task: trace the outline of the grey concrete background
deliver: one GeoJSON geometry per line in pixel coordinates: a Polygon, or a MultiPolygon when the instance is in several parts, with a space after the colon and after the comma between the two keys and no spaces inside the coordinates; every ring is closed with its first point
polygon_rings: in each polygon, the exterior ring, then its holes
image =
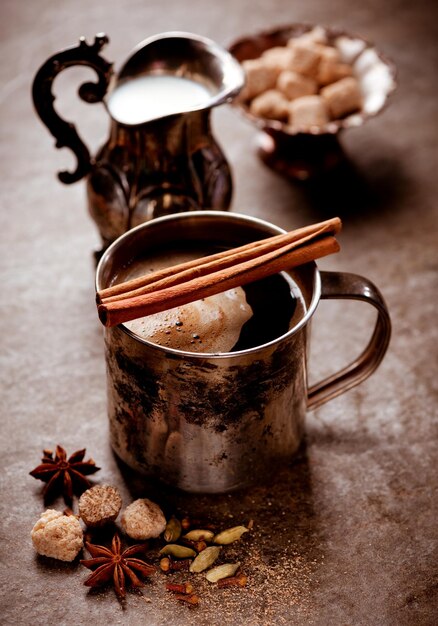
{"type": "MultiPolygon", "coordinates": [[[[435,2],[315,0],[305,2],[230,0],[215,3],[190,0],[183,2],[52,0],[21,1],[1,0],[1,130],[1,355],[1,619],[4,624],[237,624],[432,625],[438,620],[437,533],[437,217],[437,13],[435,2]],[[32,111],[29,88],[37,68],[49,55],[85,36],[105,30],[112,39],[104,54],[119,67],[133,46],[149,35],[168,30],[186,30],[206,35],[225,45],[240,35],[297,20],[343,27],[373,40],[398,66],[400,85],[387,111],[364,126],[345,133],[341,140],[355,167],[342,181],[324,186],[298,187],[264,168],[254,153],[254,130],[227,106],[214,113],[214,129],[234,170],[235,190],[232,210],[262,217],[289,229],[338,213],[344,218],[341,254],[320,263],[321,268],[357,272],[375,280],[387,300],[393,320],[393,338],[387,357],[376,374],[361,386],[308,415],[306,445],[274,485],[227,497],[197,498],[153,490],[120,467],[108,447],[103,342],[94,306],[92,249],[99,243],[96,231],[86,212],[83,182],[67,188],[56,181],[54,172],[72,165],[70,153],[54,150],[53,142],[32,111]],[[41,450],[60,442],[71,452],[84,446],[102,468],[95,480],[119,486],[127,503],[133,496],[152,494],[167,509],[232,523],[255,519],[254,536],[244,544],[251,572],[249,589],[220,596],[209,593],[195,612],[166,598],[160,581],[148,586],[143,597],[130,593],[124,610],[110,590],[90,595],[82,584],[87,573],[78,564],[66,565],[35,557],[28,533],[43,509],[39,483],[27,474],[39,461],[41,450]]],[[[365,343],[373,319],[361,304],[322,303],[315,318],[311,367],[313,381],[342,365],[365,343]]],[[[105,139],[108,123],[101,105],[89,106],[79,102],[74,92],[87,71],[72,70],[58,79],[59,111],[77,123],[93,150],[105,139]]]]}

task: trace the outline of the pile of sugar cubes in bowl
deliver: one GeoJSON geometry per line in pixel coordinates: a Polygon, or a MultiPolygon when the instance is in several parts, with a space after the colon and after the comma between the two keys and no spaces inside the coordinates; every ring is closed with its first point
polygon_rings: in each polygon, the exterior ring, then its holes
{"type": "Polygon", "coordinates": [[[383,105],[389,92],[395,87],[393,68],[384,61],[377,52],[362,39],[341,35],[335,36],[322,27],[318,26],[302,34],[288,38],[283,45],[275,45],[266,49],[256,58],[244,59],[242,63],[246,76],[246,84],[239,97],[239,102],[252,117],[268,120],[274,120],[282,123],[287,132],[324,132],[332,125],[332,132],[338,125],[360,125],[363,117],[377,113],[383,105]],[[342,124],[348,116],[350,124],[342,124]]]}

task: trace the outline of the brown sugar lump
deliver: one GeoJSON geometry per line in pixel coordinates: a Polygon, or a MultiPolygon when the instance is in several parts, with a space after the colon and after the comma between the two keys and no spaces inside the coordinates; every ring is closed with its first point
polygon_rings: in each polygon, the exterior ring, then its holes
{"type": "Polygon", "coordinates": [[[249,100],[270,89],[274,88],[279,74],[281,71],[281,67],[271,65],[267,65],[260,59],[242,61],[242,65],[246,76],[246,82],[239,97],[244,100],[249,100]]]}
{"type": "Polygon", "coordinates": [[[340,63],[334,64],[326,63],[322,63],[318,71],[317,79],[319,84],[323,86],[336,82],[342,79],[347,77],[352,76],[352,68],[348,64],[340,63]]]}
{"type": "Polygon", "coordinates": [[[314,95],[317,91],[317,83],[312,79],[292,71],[283,71],[279,76],[277,82],[277,89],[285,95],[290,100],[308,95],[314,95]]]}
{"type": "Polygon", "coordinates": [[[79,500],[79,514],[81,518],[88,527],[101,527],[116,520],[122,505],[122,500],[119,491],[114,487],[107,485],[97,485],[83,492],[79,500]]]}
{"type": "Polygon", "coordinates": [[[326,124],[329,120],[328,109],[324,100],[319,95],[311,95],[299,98],[292,101],[289,106],[289,124],[295,129],[305,131],[313,127],[320,127],[326,124]]]}
{"type": "Polygon", "coordinates": [[[316,77],[317,82],[321,85],[327,85],[348,76],[352,76],[352,69],[350,65],[343,63],[341,63],[339,51],[332,47],[324,46],[320,47],[321,56],[316,77]]]}
{"type": "Polygon", "coordinates": [[[319,49],[321,56],[320,62],[327,61],[335,64],[341,62],[340,52],[335,48],[331,46],[327,46],[319,45],[319,49]]]}
{"type": "Polygon", "coordinates": [[[362,105],[362,96],[358,81],[352,77],[347,77],[325,87],[321,91],[321,95],[328,107],[332,119],[337,119],[354,112],[360,109],[362,105]]]}
{"type": "Polygon", "coordinates": [[[325,29],[321,26],[316,26],[299,37],[290,39],[288,45],[293,46],[293,42],[302,42],[322,44],[327,44],[327,34],[325,29]]]}
{"type": "Polygon", "coordinates": [[[288,119],[289,113],[289,103],[282,93],[276,90],[269,90],[264,93],[256,97],[250,104],[250,112],[255,116],[273,120],[284,121],[288,119]]]}
{"type": "Polygon", "coordinates": [[[34,547],[38,554],[64,561],[70,562],[73,561],[83,547],[83,532],[79,520],[73,515],[63,515],[63,513],[52,509],[47,509],[41,516],[34,526],[31,532],[31,536],[34,547]]]}
{"type": "Polygon", "coordinates": [[[121,522],[122,527],[125,533],[130,537],[137,540],[144,540],[157,537],[165,530],[166,524],[166,520],[162,511],[158,505],[148,499],[138,499],[133,502],[127,507],[122,515],[121,522]]]}
{"type": "Polygon", "coordinates": [[[280,70],[287,69],[291,66],[293,55],[293,51],[289,48],[285,46],[275,46],[264,51],[260,58],[265,66],[271,66],[275,68],[279,68],[280,70]]]}
{"type": "Polygon", "coordinates": [[[291,70],[303,75],[312,77],[316,77],[321,56],[320,46],[311,42],[303,41],[296,39],[294,44],[291,47],[293,54],[290,67],[291,70]]]}

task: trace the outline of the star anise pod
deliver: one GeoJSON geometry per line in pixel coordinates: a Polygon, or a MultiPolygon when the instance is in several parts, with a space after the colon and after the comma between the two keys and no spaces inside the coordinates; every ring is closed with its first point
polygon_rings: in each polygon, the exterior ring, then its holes
{"type": "Polygon", "coordinates": [[[92,574],[85,580],[84,585],[91,587],[97,587],[109,582],[112,578],[116,594],[120,598],[124,598],[126,594],[125,587],[126,577],[131,585],[135,587],[143,587],[144,583],[139,579],[135,572],[139,572],[144,576],[149,576],[155,571],[155,567],[138,558],[132,558],[132,555],[143,552],[145,548],[144,544],[137,544],[127,548],[122,553],[121,548],[121,540],[116,532],[112,540],[111,549],[86,542],[85,545],[93,558],[79,561],[81,564],[90,569],[96,568],[92,574]]]}
{"type": "Polygon", "coordinates": [[[43,494],[45,501],[49,501],[59,494],[62,494],[66,503],[72,502],[73,493],[79,495],[92,485],[85,475],[93,474],[101,468],[96,466],[94,460],[83,461],[86,449],[79,450],[75,452],[67,459],[67,454],[63,447],[57,445],[54,457],[52,451],[48,450],[43,451],[42,463],[29,473],[32,476],[47,483],[43,490],[43,494]]]}

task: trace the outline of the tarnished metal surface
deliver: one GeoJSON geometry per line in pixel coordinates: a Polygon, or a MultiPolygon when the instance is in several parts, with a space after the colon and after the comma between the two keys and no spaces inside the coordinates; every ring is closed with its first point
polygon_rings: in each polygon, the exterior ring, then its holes
{"type": "Polygon", "coordinates": [[[224,359],[206,358],[173,358],[136,342],[117,328],[107,332],[107,353],[109,409],[111,442],[115,450],[126,463],[171,485],[193,492],[224,492],[266,480],[275,471],[280,461],[289,459],[300,443],[303,430],[306,404],[303,331],[276,349],[267,349],[258,355],[224,359]]]}

